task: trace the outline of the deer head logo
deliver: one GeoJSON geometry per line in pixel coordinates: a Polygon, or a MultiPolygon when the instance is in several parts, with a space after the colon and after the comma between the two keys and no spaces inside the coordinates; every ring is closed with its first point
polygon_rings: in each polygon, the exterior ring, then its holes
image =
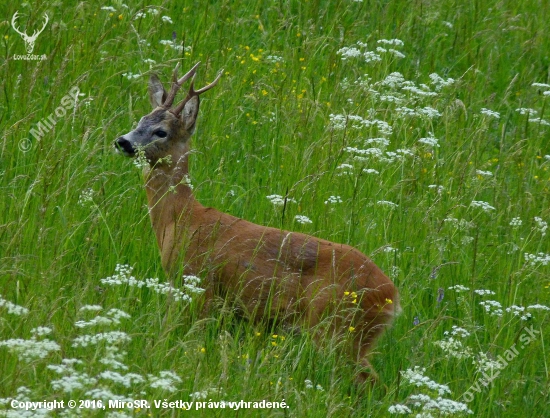
{"type": "Polygon", "coordinates": [[[26,32],[22,32],[16,28],[16,21],[18,17],[18,11],[16,11],[12,18],[11,24],[13,29],[21,36],[25,43],[25,48],[26,46],[27,53],[31,54],[34,50],[35,42],[38,36],[45,28],[49,20],[48,14],[45,14],[45,20],[43,25],[40,30],[35,30],[31,36],[27,35],[26,32]]]}

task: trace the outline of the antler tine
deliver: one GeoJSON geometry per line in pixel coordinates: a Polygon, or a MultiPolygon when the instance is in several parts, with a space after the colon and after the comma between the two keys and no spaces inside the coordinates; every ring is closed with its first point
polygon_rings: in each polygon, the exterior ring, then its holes
{"type": "Polygon", "coordinates": [[[223,73],[223,69],[219,71],[219,72],[214,81],[206,86],[198,90],[194,91],[194,82],[195,74],[193,76],[189,90],[187,95],[171,112],[177,116],[181,113],[186,104],[192,97],[197,96],[216,86],[223,73]]]}
{"type": "Polygon", "coordinates": [[[16,11],[13,16],[12,19],[11,24],[12,22],[12,27],[19,35],[23,36],[23,33],[17,29],[16,25],[15,23],[18,17],[18,11],[16,11]]]}
{"type": "Polygon", "coordinates": [[[194,76],[199,65],[200,65],[200,61],[199,61],[190,69],[188,73],[187,73],[177,81],[180,86],[186,81],[190,78],[194,76]]]}
{"type": "Polygon", "coordinates": [[[173,73],[172,84],[169,92],[163,106],[169,108],[173,103],[175,97],[179,89],[181,88],[182,84],[194,75],[198,66],[199,66],[200,62],[194,65],[185,75],[178,79],[178,75],[177,75],[179,67],[180,67],[180,63],[178,62],[175,68],[173,73]]]}
{"type": "Polygon", "coordinates": [[[46,26],[49,21],[49,18],[46,12],[45,15],[45,21],[41,29],[39,30],[35,30],[33,33],[33,37],[38,35],[39,34],[44,30],[46,26]]]}
{"type": "Polygon", "coordinates": [[[198,95],[201,94],[206,91],[216,86],[223,73],[223,71],[225,70],[221,69],[213,82],[202,88],[194,92],[198,95]]]}

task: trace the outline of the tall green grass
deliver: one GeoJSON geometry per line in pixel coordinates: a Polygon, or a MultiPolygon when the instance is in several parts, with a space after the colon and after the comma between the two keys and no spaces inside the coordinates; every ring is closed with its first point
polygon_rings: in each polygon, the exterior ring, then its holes
{"type": "MultiPolygon", "coordinates": [[[[0,341],[50,339],[59,345],[43,358],[25,359],[11,348],[0,346],[0,399],[90,399],[93,387],[131,399],[286,401],[289,409],[241,410],[238,416],[390,416],[390,406],[404,403],[414,410],[410,396],[424,394],[436,399],[437,391],[408,383],[406,370],[423,367],[425,376],[451,389],[444,397],[465,403],[476,416],[546,416],[548,400],[548,312],[542,309],[527,309],[516,316],[505,308],[550,304],[549,242],[543,222],[550,222],[549,198],[550,158],[547,88],[532,83],[550,83],[548,25],[550,6],[544,1],[391,2],[349,1],[192,2],[136,2],[132,4],[64,1],[0,5],[1,70],[0,85],[0,296],[29,310],[25,316],[9,313],[6,304],[0,308],[0,341]],[[165,278],[148,215],[140,171],[114,151],[113,139],[131,129],[150,110],[145,87],[150,70],[168,80],[177,61],[186,68],[201,60],[197,84],[207,83],[221,67],[226,71],[219,85],[204,96],[190,164],[196,196],[204,204],[260,224],[295,230],[358,247],[391,276],[400,290],[403,313],[377,343],[372,359],[383,385],[360,393],[353,382],[354,365],[339,357],[331,344],[317,349],[307,333],[298,335],[283,327],[248,324],[220,305],[206,319],[200,315],[200,297],[187,307],[146,287],[108,286],[99,280],[113,275],[117,264],[130,264],[137,279],[165,278]],[[44,61],[17,61],[12,56],[25,53],[24,43],[9,22],[18,9],[20,27],[31,33],[48,13],[51,22],[37,39],[34,53],[48,55],[44,61]],[[394,72],[435,92],[430,73],[456,82],[425,98],[379,84],[394,72]],[[74,85],[82,91],[75,107],[38,141],[30,131],[55,110],[74,85]],[[518,353],[489,385],[472,390],[484,377],[478,361],[485,355],[494,360],[515,346],[518,353]],[[102,305],[104,316],[111,308],[121,309],[132,317],[93,328],[77,328],[74,322],[89,319],[98,313],[78,311],[85,305],[102,305]],[[381,136],[391,141],[382,153],[406,149],[412,156],[356,159],[348,149],[382,148],[364,141],[381,136]],[[75,348],[75,337],[108,330],[123,330],[132,340],[75,348]],[[380,62],[366,63],[362,57],[343,59],[340,48],[357,46],[358,41],[368,44],[361,51],[395,47],[405,58],[385,52],[380,62]],[[82,386],[66,392],[53,383],[62,375],[50,367],[72,357],[84,360],[62,373],[80,377],[82,386]],[[385,136],[378,126],[356,128],[349,117],[340,130],[331,123],[331,115],[352,115],[386,121],[394,131],[385,136]],[[430,106],[440,113],[439,117],[399,117],[398,106],[414,109],[430,106]],[[142,376],[128,387],[100,375],[108,371],[142,376]],[[163,389],[153,384],[163,370],[180,377],[163,389]],[[274,194],[296,199],[281,209],[265,197],[274,194]],[[480,301],[499,301],[503,313],[488,312],[480,301]],[[386,102],[379,95],[401,93],[402,104],[386,102]],[[49,336],[32,336],[31,330],[43,326],[53,329],[49,336]],[[396,47],[378,43],[380,39],[400,39],[405,45],[396,47]],[[432,135],[439,140],[436,147],[418,141],[432,135]],[[105,358],[128,365],[127,370],[103,362],[105,358]],[[297,223],[295,215],[307,216],[313,223],[297,223]],[[527,328],[539,332],[526,344],[527,328]],[[173,40],[181,49],[162,44],[160,40],[173,40]],[[476,207],[474,201],[484,201],[493,208],[476,207]],[[483,108],[499,113],[498,119],[483,112],[483,108]],[[452,334],[455,325],[470,333],[452,334]],[[493,295],[478,295],[480,289],[492,290],[493,295]],[[458,285],[469,288],[466,292],[448,288],[458,285]],[[324,203],[338,195],[342,203],[324,203]],[[539,112],[522,114],[520,107],[539,112]]],[[[118,412],[131,416],[236,416],[227,410],[127,409],[102,411],[84,410],[83,416],[118,412]]],[[[18,416],[5,401],[1,414],[18,416]]]]}

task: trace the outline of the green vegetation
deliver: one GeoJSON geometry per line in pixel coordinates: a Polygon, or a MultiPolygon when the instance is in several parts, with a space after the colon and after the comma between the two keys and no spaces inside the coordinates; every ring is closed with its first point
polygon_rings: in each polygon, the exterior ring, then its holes
{"type": "MultiPolygon", "coordinates": [[[[459,402],[477,417],[548,416],[549,380],[550,242],[546,225],[550,219],[550,77],[549,2],[540,1],[283,1],[160,1],[134,4],[62,1],[0,4],[0,193],[0,415],[24,416],[9,406],[11,401],[140,399],[177,401],[285,401],[289,409],[162,409],[124,408],[79,410],[83,416],[216,416],[377,417],[408,409],[423,416],[470,415],[441,397],[459,402]],[[383,384],[360,392],[353,382],[355,366],[336,354],[333,341],[318,350],[306,335],[272,324],[252,324],[237,318],[222,304],[205,317],[200,314],[200,296],[188,303],[163,293],[162,286],[145,278],[166,281],[148,215],[141,174],[132,161],[114,153],[113,139],[131,130],[150,109],[146,88],[149,71],[167,82],[177,61],[186,70],[199,60],[198,86],[226,70],[218,86],[204,95],[190,163],[196,197],[204,204],[260,224],[290,229],[354,246],[372,257],[400,288],[403,313],[377,343],[371,360],[383,384]],[[11,28],[11,18],[18,9],[18,29],[31,33],[49,15],[49,23],[36,40],[33,54],[46,55],[44,60],[13,59],[26,53],[24,40],[11,28]],[[284,207],[273,202],[272,194],[288,198],[284,207]]],[[[79,411],[66,408],[49,413],[53,416],[71,416],[79,411]]]]}

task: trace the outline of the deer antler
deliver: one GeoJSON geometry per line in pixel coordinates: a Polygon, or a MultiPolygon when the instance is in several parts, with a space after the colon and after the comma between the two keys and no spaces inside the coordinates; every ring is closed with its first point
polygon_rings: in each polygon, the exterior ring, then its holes
{"type": "Polygon", "coordinates": [[[172,83],[171,88],[163,105],[164,107],[169,108],[173,103],[175,97],[178,91],[181,87],[183,83],[189,79],[189,78],[194,77],[196,70],[200,63],[201,62],[197,62],[185,75],[178,79],[177,73],[181,63],[178,62],[174,70],[173,75],[173,79],[172,83]]]}
{"type": "Polygon", "coordinates": [[[16,11],[12,18],[11,25],[12,23],[12,28],[20,35],[23,37],[27,36],[26,33],[23,33],[17,29],[15,21],[17,20],[18,16],[18,11],[16,11]]]}
{"type": "Polygon", "coordinates": [[[174,115],[178,116],[184,108],[186,103],[193,97],[198,96],[203,93],[217,85],[217,84],[223,73],[223,69],[221,69],[213,82],[202,88],[198,90],[194,90],[194,82],[195,74],[193,76],[189,90],[187,96],[171,111],[174,115]]]}
{"type": "Polygon", "coordinates": [[[45,17],[45,21],[41,29],[39,30],[35,30],[32,35],[31,38],[35,39],[45,28],[48,22],[49,22],[49,18],[47,14],[48,13],[44,13],[45,17]]]}

